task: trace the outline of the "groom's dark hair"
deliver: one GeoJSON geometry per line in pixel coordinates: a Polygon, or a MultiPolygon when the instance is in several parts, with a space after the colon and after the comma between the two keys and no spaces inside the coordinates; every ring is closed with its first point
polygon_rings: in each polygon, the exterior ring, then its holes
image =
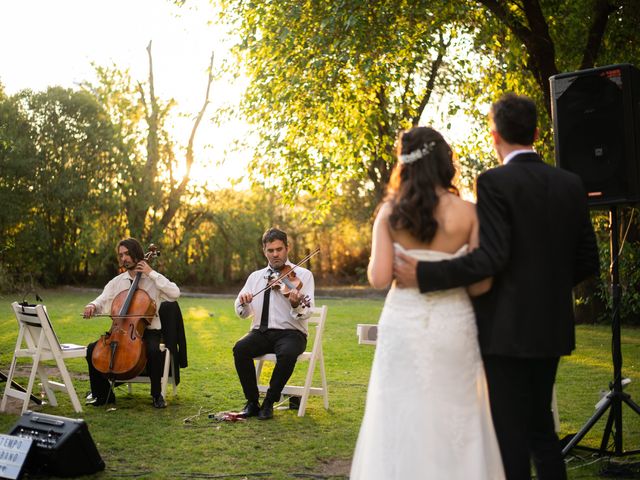
{"type": "Polygon", "coordinates": [[[532,145],[535,139],[535,134],[537,123],[537,112],[535,103],[529,98],[525,96],[509,93],[504,95],[492,105],[490,115],[496,130],[505,141],[511,144],[525,145],[527,146],[532,145]]]}

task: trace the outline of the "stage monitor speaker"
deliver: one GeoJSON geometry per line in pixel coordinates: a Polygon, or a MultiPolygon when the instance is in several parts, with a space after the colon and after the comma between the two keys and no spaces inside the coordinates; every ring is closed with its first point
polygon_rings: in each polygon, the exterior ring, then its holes
{"type": "Polygon", "coordinates": [[[9,434],[14,436],[32,438],[32,446],[26,461],[26,470],[35,474],[41,474],[45,473],[61,477],[67,477],[91,474],[104,469],[105,465],[95,445],[85,422],[80,419],[74,419],[27,411],[22,416],[13,427],[9,434]]]}
{"type": "Polygon", "coordinates": [[[368,345],[377,345],[378,324],[357,324],[358,343],[368,345]]]}
{"type": "Polygon", "coordinates": [[[632,203],[640,201],[640,71],[630,64],[619,64],[556,75],[550,78],[556,162],[559,167],[574,172],[582,178],[589,196],[589,204],[593,206],[632,203]]]}

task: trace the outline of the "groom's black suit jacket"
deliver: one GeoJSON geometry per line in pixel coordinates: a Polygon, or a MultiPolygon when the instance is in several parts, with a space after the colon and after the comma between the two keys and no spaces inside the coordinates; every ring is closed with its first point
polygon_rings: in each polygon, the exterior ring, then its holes
{"type": "Polygon", "coordinates": [[[418,281],[422,292],[462,286],[490,276],[494,277],[492,290],[474,300],[482,354],[535,358],[568,355],[575,347],[572,287],[588,276],[599,271],[598,251],[587,205],[587,197],[580,178],[574,174],[545,164],[535,152],[518,154],[505,165],[490,170],[479,176],[477,184],[477,210],[480,223],[480,247],[464,257],[444,262],[419,262],[418,267],[418,281]]]}

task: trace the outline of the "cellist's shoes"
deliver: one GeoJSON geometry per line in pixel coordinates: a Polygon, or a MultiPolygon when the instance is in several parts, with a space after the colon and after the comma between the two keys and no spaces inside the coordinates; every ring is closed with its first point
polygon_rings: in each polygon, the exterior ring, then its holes
{"type": "Polygon", "coordinates": [[[153,407],[156,408],[166,408],[166,403],[162,395],[158,395],[153,397],[153,407]]]}

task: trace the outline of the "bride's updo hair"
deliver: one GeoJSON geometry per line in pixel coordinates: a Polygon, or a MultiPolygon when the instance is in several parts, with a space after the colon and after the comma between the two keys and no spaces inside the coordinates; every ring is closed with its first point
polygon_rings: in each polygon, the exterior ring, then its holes
{"type": "Polygon", "coordinates": [[[399,133],[397,144],[397,153],[398,161],[391,175],[385,200],[390,202],[392,206],[389,222],[392,228],[398,230],[406,230],[417,239],[426,243],[432,240],[439,225],[433,215],[439,200],[436,190],[437,187],[458,194],[458,190],[452,183],[456,172],[453,162],[453,151],[439,132],[429,127],[415,127],[399,133]]]}

